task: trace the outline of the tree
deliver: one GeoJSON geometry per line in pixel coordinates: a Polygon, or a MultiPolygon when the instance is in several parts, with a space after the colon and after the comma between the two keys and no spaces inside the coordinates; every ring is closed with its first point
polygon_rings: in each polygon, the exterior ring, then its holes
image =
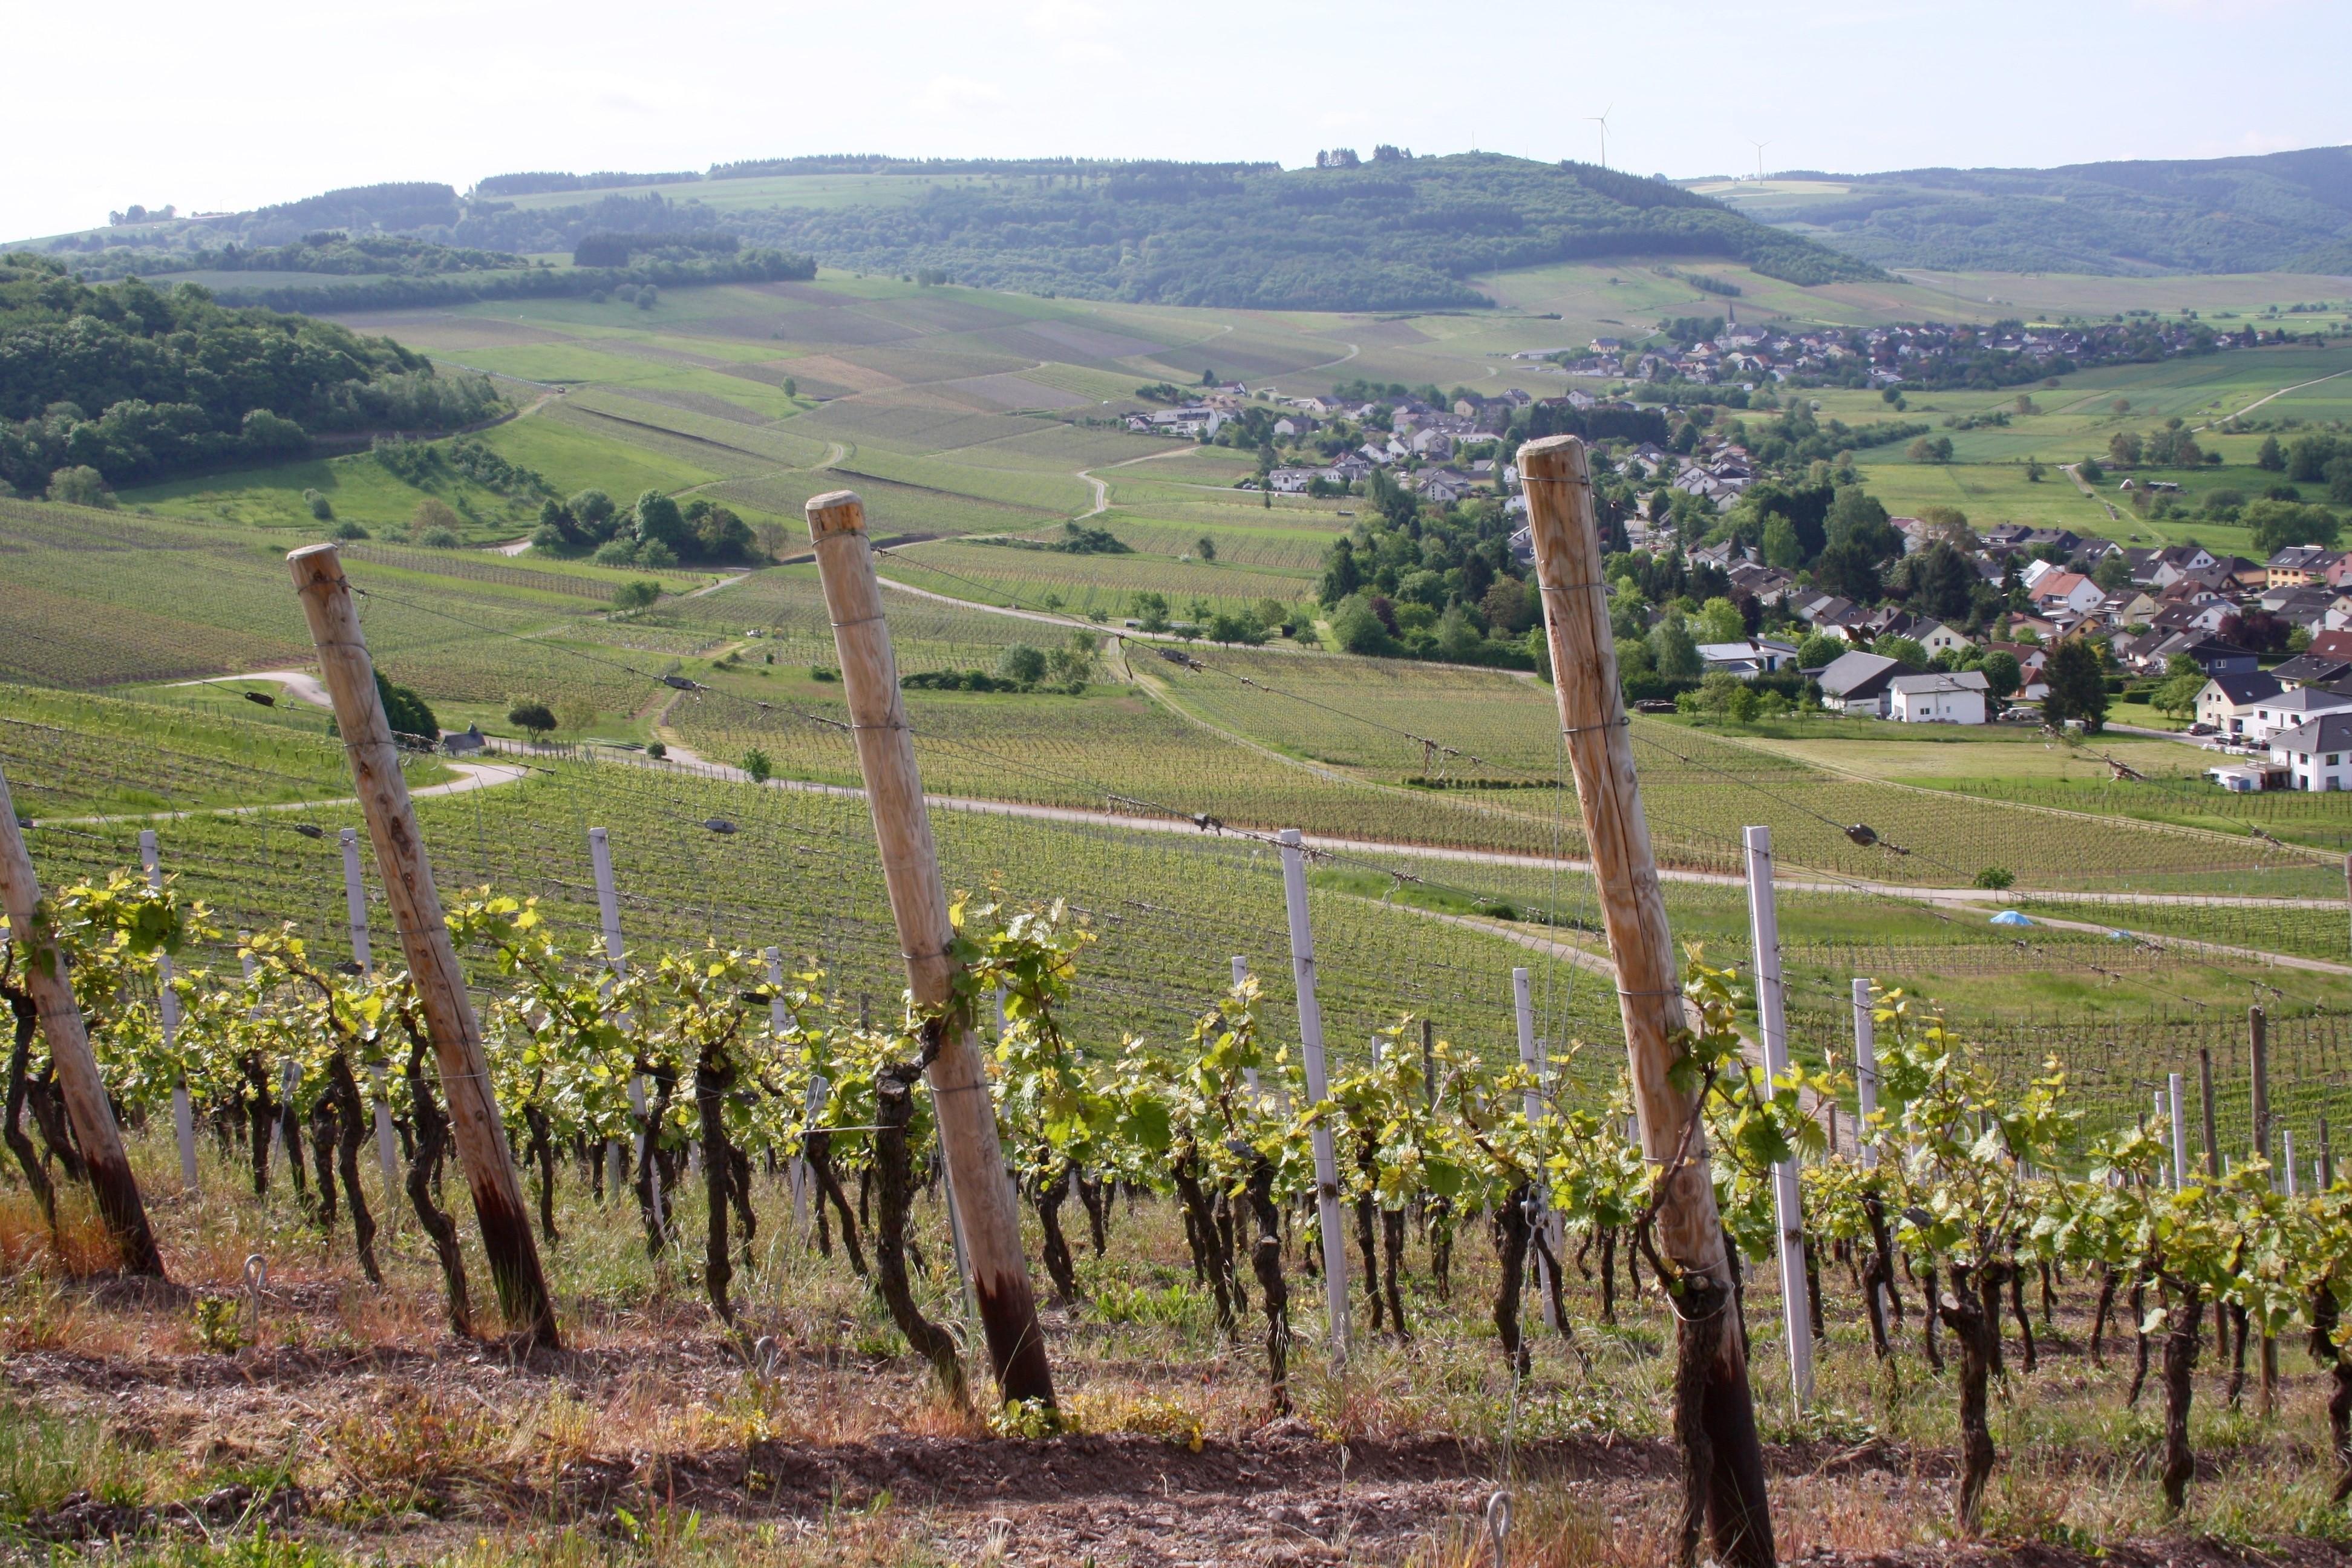
{"type": "Polygon", "coordinates": [[[1705,662],[1690,632],[1685,616],[1679,611],[1670,611],[1649,635],[1655,668],[1659,675],[1669,679],[1696,679],[1704,673],[1705,662]]]}
{"type": "Polygon", "coordinates": [[[1213,537],[1204,535],[1196,541],[1195,552],[1202,561],[1213,563],[1216,558],[1216,546],[1213,537]]]}
{"type": "Polygon", "coordinates": [[[1929,667],[1930,658],[1923,645],[1911,638],[1899,636],[1888,636],[1874,639],[1871,651],[1882,657],[1893,658],[1916,669],[1924,670],[1929,667]]]}
{"type": "Polygon", "coordinates": [[[1480,610],[1491,630],[1516,636],[1535,624],[1540,616],[1531,582],[1507,576],[1497,576],[1480,601],[1480,610]]]}
{"type": "Polygon", "coordinates": [[[1325,606],[1335,606],[1361,586],[1362,576],[1351,541],[1344,537],[1334,542],[1327,555],[1325,569],[1319,586],[1318,595],[1325,606]]]}
{"type": "Polygon", "coordinates": [[[2106,472],[2095,458],[2085,458],[2077,466],[2077,472],[2083,482],[2095,486],[2103,482],[2106,472]]]}
{"type": "Polygon", "coordinates": [[[1885,506],[1857,485],[1840,489],[1824,519],[1825,544],[1832,547],[1842,543],[1860,542],[1875,561],[1892,559],[1903,552],[1902,536],[1893,528],[1885,506]]]}
{"type": "Polygon", "coordinates": [[[649,580],[636,580],[623,584],[614,592],[614,602],[616,610],[630,611],[649,607],[660,598],[661,587],[659,582],[649,580]]]}
{"type": "Polygon", "coordinates": [[[1859,603],[1874,603],[1883,594],[1877,558],[1865,544],[1857,540],[1847,540],[1829,545],[1812,565],[1815,583],[1825,591],[1837,594],[1859,603]]]}
{"type": "Polygon", "coordinates": [[[1761,551],[1766,564],[1793,572],[1803,564],[1802,547],[1793,522],[1786,517],[1775,514],[1768,518],[1761,534],[1761,551]]]}
{"type": "Polygon", "coordinates": [[[1700,610],[1697,637],[1706,643],[1730,643],[1744,640],[1748,635],[1746,626],[1738,609],[1728,597],[1715,597],[1707,600],[1700,610]]]}
{"type": "Polygon", "coordinates": [[[1812,669],[1825,667],[1850,650],[1843,640],[1818,632],[1808,634],[1800,646],[1798,662],[1801,668],[1812,669]]]}
{"type": "Polygon", "coordinates": [[[2336,546],[2340,533],[2340,522],[2331,511],[2319,506],[2266,498],[2249,502],[2242,510],[2240,522],[2251,530],[2255,551],[2265,556],[2294,545],[2336,546]]]}
{"type": "Polygon", "coordinates": [[[2134,468],[2142,461],[2144,455],[2143,438],[2137,433],[2119,431],[2111,437],[2108,446],[2108,461],[2116,468],[2134,468]]]}
{"type": "Polygon", "coordinates": [[[2110,593],[2121,592],[2131,586],[2132,577],[2129,564],[2126,558],[2118,554],[2108,554],[2101,559],[2091,574],[2092,580],[2097,586],[2110,593]]]}
{"type": "Polygon", "coordinates": [[[1972,562],[1951,543],[1940,537],[1907,560],[1912,605],[1941,619],[1952,622],[1968,615],[1979,577],[1972,562]]]}
{"type": "Polygon", "coordinates": [[[554,713],[544,700],[533,698],[517,699],[507,714],[508,721],[530,732],[535,739],[553,731],[559,726],[554,713]]]}
{"type": "Polygon", "coordinates": [[[428,496],[419,500],[412,511],[409,526],[412,539],[418,542],[438,548],[446,548],[456,545],[462,521],[454,510],[439,499],[428,496]]]}
{"type": "Polygon", "coordinates": [[[389,728],[397,735],[419,737],[428,742],[437,742],[440,732],[436,717],[422,697],[413,689],[390,683],[379,668],[375,673],[375,682],[389,728]]]}
{"type": "Polygon", "coordinates": [[[564,507],[588,539],[599,542],[612,536],[616,511],[615,504],[605,492],[593,488],[584,489],[572,496],[564,507]]]}
{"type": "Polygon", "coordinates": [[[996,672],[999,676],[1024,685],[1033,685],[1044,678],[1046,671],[1046,658],[1042,650],[1026,644],[1013,644],[1003,650],[997,660],[996,672]]]}
{"type": "Polygon", "coordinates": [[[53,502],[100,509],[113,509],[118,502],[98,469],[85,464],[55,469],[50,476],[47,498],[53,502]]]}
{"type": "Polygon", "coordinates": [[[2042,483],[2046,470],[2045,467],[2037,457],[2029,457],[2026,465],[2026,477],[2030,483],[2042,483]]]}
{"type": "Polygon", "coordinates": [[[1394,651],[1394,641],[1364,594],[1349,595],[1334,611],[1331,619],[1333,634],[1345,652],[1364,655],[1388,654],[1394,651]]]}
{"type": "Polygon", "coordinates": [[[740,763],[743,773],[755,784],[764,784],[772,775],[772,762],[762,749],[751,748],[744,753],[740,763]]]}
{"type": "Polygon", "coordinates": [[[677,503],[661,491],[649,489],[641,494],[635,508],[635,531],[641,543],[661,543],[681,556],[694,542],[677,503]]]}
{"type": "Polygon", "coordinates": [[[2022,669],[2015,656],[2004,650],[1996,649],[1986,655],[1979,668],[1993,696],[1998,700],[2005,700],[2022,688],[2022,669]]]}
{"type": "Polygon", "coordinates": [[[2255,461],[2258,468],[2271,472],[2284,472],[2286,466],[2285,453],[2274,434],[2265,436],[2257,455],[2255,461]]]}
{"type": "Polygon", "coordinates": [[[2168,660],[2167,677],[2151,696],[2151,704],[2159,711],[2175,718],[2186,718],[2194,714],[2199,696],[2208,679],[2205,671],[2185,654],[2175,654],[2168,660]]]}
{"type": "Polygon", "coordinates": [[[2078,637],[2061,642],[2049,657],[2043,671],[2049,692],[2042,707],[2046,719],[2054,725],[2078,720],[2085,731],[2095,733],[2102,729],[2107,703],[2105,677],[2097,654],[2087,642],[2078,637]]]}
{"type": "Polygon", "coordinates": [[[1145,590],[1132,595],[1131,605],[1139,630],[1153,633],[1165,631],[1169,625],[1169,604],[1164,595],[1145,590]]]}
{"type": "Polygon", "coordinates": [[[1948,437],[1923,437],[1915,439],[1910,445],[1906,454],[1911,461],[1922,463],[1945,463],[1952,460],[1954,451],[1953,443],[1948,437]]]}

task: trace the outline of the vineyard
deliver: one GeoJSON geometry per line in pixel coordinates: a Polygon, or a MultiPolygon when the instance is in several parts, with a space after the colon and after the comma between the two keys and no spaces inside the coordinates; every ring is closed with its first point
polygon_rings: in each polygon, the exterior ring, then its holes
{"type": "MultiPolygon", "coordinates": [[[[108,1246],[76,1171],[56,1065],[25,1007],[9,1128],[7,1330],[49,1447],[4,1499],[28,1541],[173,1533],[182,1515],[357,1552],[417,1550],[438,1520],[644,1554],[774,1552],[773,1520],[820,1513],[786,1560],[1167,1562],[1171,1530],[1218,1559],[1487,1562],[1486,1493],[1511,1494],[1508,1562],[1665,1562],[1696,1539],[1673,1498],[1674,1322],[1696,1297],[1652,1234],[1666,1174],[1629,1140],[1624,1037],[1559,772],[1526,791],[1409,791],[1382,773],[1450,671],[1370,671],[1392,703],[1266,655],[1250,698],[1324,704],[1324,763],[1223,738],[1126,682],[1081,696],[908,694],[928,784],[941,866],[958,901],[956,1016],[979,1026],[1055,1384],[1052,1403],[996,1406],[920,1062],[936,1025],[908,1004],[845,712],[821,668],[806,580],[774,572],[742,588],[547,638],[473,640],[594,668],[622,702],[690,668],[665,727],[709,762],[595,747],[503,748],[501,783],[416,800],[565,1347],[485,1364],[513,1292],[464,1213],[448,1089],[370,856],[352,902],[339,833],[362,822],[322,719],[0,689],[0,754],[168,1270],[194,1289],[57,1315],[41,1304],[108,1246]],[[312,1432],[257,1480],[199,1436],[208,1366],[236,1367],[258,1418],[304,1408],[312,1432]],[[1278,847],[1249,816],[1189,821],[1179,805],[1240,801],[1366,840],[1323,851],[1290,907],[1278,847]],[[1286,911],[1312,929],[1322,1038],[1308,1062],[1286,911]],[[1489,834],[1519,852],[1433,858],[1401,847],[1489,834]],[[61,1352],[137,1342],[126,1373],[61,1352]],[[591,827],[611,846],[611,900],[601,900],[591,827]],[[705,672],[713,638],[752,653],[705,672]],[[293,1376],[325,1347],[342,1370],[293,1376]],[[764,748],[767,783],[731,764],[764,748]]],[[[2328,975],[2273,970],[2260,1104],[2241,1005],[2159,1014],[2200,961],[2058,925],[2018,933],[1793,867],[1780,901],[1788,1071],[1756,1061],[1759,994],[1737,881],[1673,879],[1711,1186],[1735,1255],[1780,1551],[1857,1560],[1950,1534],[2063,1542],[2198,1534],[2337,1539],[2338,1440],[2320,1407],[2352,1374],[2335,1341],[2336,1292],[2352,1293],[2352,1205],[2330,1167],[2352,1080],[2328,975]],[[2134,1010],[1937,1016],[1914,997],[1911,973],[1963,985],[2079,971],[2132,996],[2134,1010]],[[1796,1170],[1806,1217],[1796,1274],[1778,1273],[1777,1171],[1796,1170]],[[1867,1057],[1844,995],[1854,973],[1877,979],[1867,1057]],[[2213,1072],[2211,1142],[2193,1100],[2200,1051],[2213,1072]]],[[[1820,802],[1818,775],[1660,726],[1654,799],[1714,792],[1703,847],[1755,802],[1820,802]]],[[[902,623],[908,669],[965,668],[1028,627],[925,600],[902,623]]],[[[2075,900],[2029,905],[2052,915],[2221,909],[2075,900]]],[[[1151,672],[1191,700],[1224,654],[1151,672]]],[[[26,995],[26,944],[9,942],[0,989],[26,995]]],[[[422,628],[391,586],[366,616],[422,628]]]]}

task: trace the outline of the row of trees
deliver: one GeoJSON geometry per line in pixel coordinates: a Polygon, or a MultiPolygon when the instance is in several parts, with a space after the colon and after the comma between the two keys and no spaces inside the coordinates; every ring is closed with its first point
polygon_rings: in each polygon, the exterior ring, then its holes
{"type": "MultiPolygon", "coordinates": [[[[1679,1298],[1688,1286],[1651,1234],[1665,1181],[1624,1139],[1625,1089],[1596,1096],[1551,1066],[1496,1065],[1398,1024],[1311,1101],[1297,1059],[1263,1039],[1255,980],[1238,983],[1180,1040],[1078,1041],[1059,1022],[1091,934],[1065,911],[959,899],[952,909],[957,980],[948,1007],[970,1015],[1003,995],[991,1079],[1009,1164],[1036,1215],[1044,1268],[1066,1303],[1082,1296],[1062,1212],[1076,1194],[1099,1254],[1118,1187],[1158,1193],[1179,1206],[1199,1287],[1229,1337],[1258,1314],[1270,1401],[1288,1405],[1291,1257],[1317,1258],[1313,1134],[1331,1132],[1370,1328],[1402,1338],[1413,1331],[1399,1280],[1415,1232],[1440,1298],[1453,1291],[1455,1241],[1473,1224],[1493,1238],[1496,1343],[1517,1368],[1528,1364],[1522,1301],[1534,1266],[1563,1337],[1578,1332],[1562,1291],[1569,1234],[1599,1249],[1601,1321],[1616,1320],[1619,1265],[1632,1288],[1679,1298]]],[[[1974,1528],[1996,1456],[1987,1415],[1990,1383],[2008,1374],[2001,1322],[2013,1317],[2029,1375],[2038,1358],[2021,1280],[2071,1268],[2098,1280],[2092,1356],[2126,1298],[2141,1393],[2152,1345],[2162,1347],[2166,1496],[2177,1509],[2195,1471],[2188,1422],[2207,1312],[2234,1342],[2241,1383],[2248,1344],[2304,1331],[2336,1383],[2334,1457],[2352,1487],[2352,1362],[2337,1325],[2352,1297],[2352,1184],[2287,1199],[2259,1153],[2227,1176],[2168,1182],[2163,1139],[2136,1125],[2095,1135],[2056,1062],[2016,1086],[1896,993],[1876,1007],[1882,1111],[1834,1158],[1816,1111],[1852,1085],[1797,1068],[1770,1079],[1743,1057],[1737,976],[1694,963],[1675,1081],[1701,1103],[1706,1136],[1676,1159],[1709,1169],[1727,1236],[1751,1265],[1774,1256],[1773,1166],[1804,1159],[1804,1271],[1814,1293],[1825,1261],[1851,1266],[1877,1355],[1892,1366],[1906,1305],[1899,1272],[1918,1283],[1924,1358],[1941,1372],[1948,1332],[1958,1363],[1962,1526],[1974,1528]]],[[[451,930],[488,985],[480,1010],[501,1113],[536,1186],[539,1226],[556,1244],[556,1185],[573,1170],[602,1197],[634,1196],[650,1253],[686,1247],[675,1195],[688,1182],[702,1190],[700,1277],[716,1313],[732,1320],[731,1283],[761,1223],[751,1174],[760,1161],[806,1161],[819,1248],[870,1281],[907,1339],[958,1398],[966,1382],[957,1341],[926,1313],[909,1204],[932,1170],[929,1106],[916,1093],[932,1020],[911,1015],[874,1026],[852,1016],[813,970],[780,975],[756,954],[716,946],[632,955],[624,979],[594,951],[565,952],[534,906],[481,891],[450,910],[451,930]]],[[[440,1190],[449,1139],[409,977],[329,963],[289,928],[245,939],[239,976],[189,964],[171,981],[181,1026],[167,1040],[157,1003],[155,955],[215,937],[207,912],[129,873],[65,889],[48,906],[111,1091],[132,1120],[159,1113],[180,1086],[248,1154],[256,1194],[270,1187],[272,1132],[284,1138],[299,1197],[322,1229],[348,1228],[362,1272],[380,1280],[375,1220],[359,1178],[373,1097],[390,1107],[404,1139],[404,1194],[436,1250],[453,1329],[474,1331],[466,1260],[440,1190]]],[[[77,1167],[13,944],[0,957],[0,992],[16,1014],[5,1141],[54,1224],[56,1181],[77,1167]]]]}

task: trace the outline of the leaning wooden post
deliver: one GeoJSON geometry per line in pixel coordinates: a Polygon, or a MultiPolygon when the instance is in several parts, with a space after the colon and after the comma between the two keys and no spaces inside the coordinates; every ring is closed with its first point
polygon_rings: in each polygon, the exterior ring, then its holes
{"type": "Polygon", "coordinates": [[[488,1074],[480,1030],[455,952],[383,706],[351,589],[333,543],[292,551],[288,563],[320,660],[383,883],[432,1042],[441,1085],[492,1275],[507,1321],[537,1348],[561,1348],[554,1312],[488,1074]]]}
{"type": "MultiPolygon", "coordinates": [[[[919,1009],[945,1009],[953,1000],[952,929],[866,529],[862,500],[845,489],[817,496],[806,502],[808,525],[835,637],[845,692],[912,1002],[919,1009]]],[[[1003,1399],[1055,1405],[1053,1384],[1022,1245],[1018,1213],[1005,1168],[984,1064],[968,1006],[946,1016],[928,1077],[980,1318],[1003,1399]]]]}
{"type": "MultiPolygon", "coordinates": [[[[1325,1052],[1306,879],[1304,840],[1298,828],[1285,828],[1278,835],[1301,1043],[1301,1066],[1309,1109],[1323,1106],[1328,1100],[1325,1052]]],[[[1335,1366],[1345,1363],[1351,1330],[1345,1235],[1342,1226],[1335,1148],[1330,1118],[1318,1115],[1310,1131],[1310,1146],[1316,1179],[1318,1237],[1322,1254],[1330,1358],[1335,1366]]]]}
{"type": "Polygon", "coordinates": [[[2211,1056],[2210,1048],[2200,1047],[2199,1051],[2206,1171],[2210,1179],[2218,1183],[2221,1174],[2211,1056]]]}
{"type": "Polygon", "coordinates": [[[0,907],[5,907],[13,939],[23,948],[23,982],[33,999],[100,1216],[116,1243],[121,1266],[127,1273],[164,1280],[166,1275],[71,986],[65,962],[48,921],[32,862],[22,838],[5,773],[0,773],[0,907]]]}
{"type": "MultiPolygon", "coordinates": [[[[1750,825],[1743,829],[1747,861],[1757,1009],[1769,1094],[1788,1070],[1785,1002],[1769,827],[1750,825]]],[[[1812,1328],[1805,1268],[1801,1193],[1798,1161],[1793,1154],[1772,1166],[1777,1226],[1777,1249],[1793,1400],[1800,1411],[1809,1407],[1813,1398],[1812,1328]]]]}
{"type": "MultiPolygon", "coordinates": [[[[1642,805],[1612,637],[1583,441],[1565,435],[1527,443],[1518,450],[1559,714],[1614,966],[1640,1135],[1646,1158],[1660,1171],[1656,1234],[1659,1249],[1683,1281],[1677,1313],[1679,1398],[1701,1437],[1706,1469],[1686,1478],[1686,1498],[1703,1498],[1715,1554],[1736,1568],[1770,1568],[1776,1555],[1740,1326],[1733,1309],[1734,1279],[1715,1198],[1696,1087],[1673,1082],[1685,1016],[1661,888],[1642,805]]],[[[1687,1436],[1682,1446],[1685,1467],[1697,1461],[1687,1436]]]]}
{"type": "MultiPolygon", "coordinates": [[[[173,1116],[184,1190],[194,1194],[200,1190],[192,1100],[184,1072],[173,1079],[173,1116]]],[[[173,985],[173,969],[169,953],[157,953],[158,1019],[167,1057],[173,1053],[183,1021],[179,994],[173,985]]],[[[138,835],[142,861],[151,890],[160,892],[163,887],[157,833],[146,828],[138,835]]]]}
{"type": "MultiPolygon", "coordinates": [[[[356,829],[341,828],[339,838],[345,884],[348,925],[353,963],[363,976],[372,970],[373,959],[367,900],[356,829]]],[[[370,1067],[373,1102],[373,1122],[383,1188],[387,1226],[396,1224],[403,1187],[395,1128],[385,1089],[385,1071],[380,1064],[370,1067]]]]}

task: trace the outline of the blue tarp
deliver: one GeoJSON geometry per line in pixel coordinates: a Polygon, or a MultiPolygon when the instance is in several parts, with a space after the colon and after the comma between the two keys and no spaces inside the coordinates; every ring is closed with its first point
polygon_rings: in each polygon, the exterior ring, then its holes
{"type": "Polygon", "coordinates": [[[2011,910],[2002,911],[1991,917],[1990,923],[2006,927],[2031,927],[2035,923],[2019,910],[2011,910]]]}

